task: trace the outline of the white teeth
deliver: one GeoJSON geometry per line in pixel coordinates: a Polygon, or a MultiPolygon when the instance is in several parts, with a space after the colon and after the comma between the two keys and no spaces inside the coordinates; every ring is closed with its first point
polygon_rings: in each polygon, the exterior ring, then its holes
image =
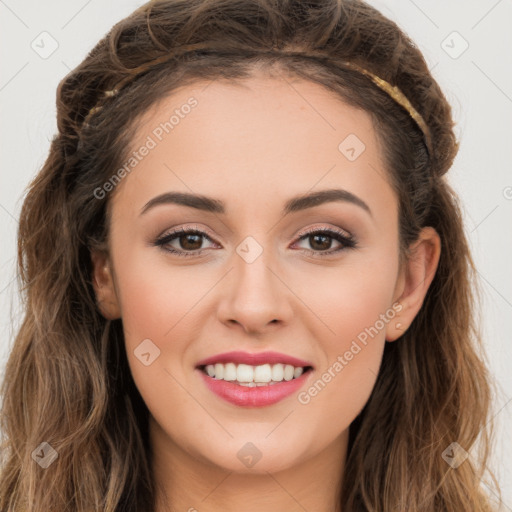
{"type": "Polygon", "coordinates": [[[265,365],[260,365],[255,367],[254,374],[254,382],[267,383],[271,381],[272,379],[272,370],[270,365],[268,364],[263,364],[265,365]]]}
{"type": "Polygon", "coordinates": [[[229,381],[236,381],[238,384],[250,387],[270,385],[284,381],[289,381],[302,375],[304,368],[290,365],[284,365],[280,363],[272,365],[266,364],[255,366],[244,364],[225,363],[227,364],[217,363],[214,365],[206,365],[204,370],[207,375],[213,378],[229,381]]]}
{"type": "Polygon", "coordinates": [[[284,368],[283,364],[276,364],[272,366],[272,380],[277,381],[281,381],[283,380],[284,372],[284,368]]]}
{"type": "Polygon", "coordinates": [[[236,380],[241,383],[250,383],[254,381],[254,372],[253,367],[245,364],[238,364],[236,371],[236,380]]]}
{"type": "Polygon", "coordinates": [[[294,369],[294,367],[290,365],[286,365],[284,369],[284,380],[289,381],[293,379],[294,369]]]}
{"type": "Polygon", "coordinates": [[[224,373],[224,366],[225,365],[218,363],[214,365],[214,376],[219,379],[223,379],[224,373]]]}
{"type": "Polygon", "coordinates": [[[227,381],[235,381],[237,378],[237,374],[236,365],[233,363],[228,363],[224,365],[224,372],[223,379],[227,381]]]}

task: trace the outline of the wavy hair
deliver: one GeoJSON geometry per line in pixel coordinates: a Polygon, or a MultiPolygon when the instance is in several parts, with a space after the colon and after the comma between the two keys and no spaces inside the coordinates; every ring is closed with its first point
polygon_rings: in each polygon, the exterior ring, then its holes
{"type": "Polygon", "coordinates": [[[47,160],[28,188],[21,211],[18,236],[18,271],[25,315],[9,356],[1,391],[3,399],[0,418],[3,437],[0,482],[0,512],[92,511],[129,512],[153,510],[155,494],[147,435],[148,410],[133,382],[125,351],[121,320],[107,321],[99,312],[92,284],[91,249],[107,248],[109,195],[99,200],[93,192],[104,184],[125,159],[140,117],[177,88],[200,80],[237,80],[250,77],[256,67],[313,81],[338,94],[342,101],[370,113],[384,154],[388,177],[398,199],[400,257],[404,262],[422,227],[431,226],[440,234],[442,249],[438,269],[417,317],[398,342],[386,344],[381,370],[368,403],[352,424],[340,502],[341,509],[353,512],[431,512],[490,511],[491,502],[481,484],[489,473],[494,486],[498,485],[487,465],[493,433],[489,422],[492,385],[482,350],[481,336],[475,317],[476,273],[465,235],[460,205],[445,176],[458,150],[450,105],[431,74],[419,49],[397,25],[361,0],[159,0],[147,3],[114,26],[77,67],[60,81],[57,92],[57,132],[52,141],[47,160]],[[425,120],[432,138],[433,152],[428,154],[424,136],[408,113],[365,75],[342,63],[355,63],[399,88],[425,120]],[[473,455],[455,470],[443,458],[443,451],[454,441],[473,455]],[[58,456],[46,470],[34,461],[42,450],[47,442],[58,456]]]}

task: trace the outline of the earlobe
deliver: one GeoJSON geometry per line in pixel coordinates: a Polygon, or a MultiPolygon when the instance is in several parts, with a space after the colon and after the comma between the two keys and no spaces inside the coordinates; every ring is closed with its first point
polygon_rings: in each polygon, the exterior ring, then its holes
{"type": "Polygon", "coordinates": [[[386,329],[386,341],[394,341],[402,335],[411,324],[420,310],[437,270],[441,251],[441,239],[433,227],[424,227],[421,232],[418,239],[410,248],[410,255],[399,277],[395,291],[399,294],[397,300],[401,305],[401,310],[389,324],[386,329]]]}
{"type": "Polygon", "coordinates": [[[393,308],[396,313],[395,317],[387,324],[385,340],[389,342],[395,341],[402,336],[406,330],[406,325],[404,324],[404,320],[402,312],[404,311],[404,307],[402,303],[396,300],[393,304],[393,308]]]}
{"type": "Polygon", "coordinates": [[[103,251],[91,251],[92,271],[92,282],[96,297],[96,301],[99,311],[106,319],[111,320],[117,319],[121,317],[121,313],[117,294],[114,283],[113,274],[110,259],[107,253],[103,251]]]}

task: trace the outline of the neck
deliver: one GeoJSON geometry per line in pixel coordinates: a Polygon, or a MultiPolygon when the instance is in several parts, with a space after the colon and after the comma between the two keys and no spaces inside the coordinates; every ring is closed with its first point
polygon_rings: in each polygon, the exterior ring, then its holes
{"type": "Polygon", "coordinates": [[[323,450],[312,457],[284,470],[272,473],[268,471],[256,473],[240,473],[228,470],[192,456],[171,440],[150,415],[150,442],[152,449],[152,469],[157,487],[155,512],[233,512],[243,510],[247,512],[259,512],[263,509],[267,512],[303,512],[308,509],[317,512],[341,512],[340,504],[340,485],[342,481],[348,441],[348,429],[344,432],[323,450]]]}

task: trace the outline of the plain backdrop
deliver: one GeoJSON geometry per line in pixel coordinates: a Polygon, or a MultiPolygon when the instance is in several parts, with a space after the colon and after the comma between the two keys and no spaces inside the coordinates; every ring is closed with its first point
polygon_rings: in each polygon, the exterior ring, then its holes
{"type": "MultiPolygon", "coordinates": [[[[400,25],[422,51],[434,75],[453,107],[457,134],[461,142],[459,154],[449,174],[451,183],[459,195],[464,209],[465,224],[484,293],[481,305],[486,348],[492,372],[499,386],[494,405],[494,413],[498,422],[494,466],[503,490],[504,510],[512,510],[512,444],[510,422],[512,418],[512,265],[512,140],[512,2],[508,0],[394,0],[386,1],[370,0],[372,4],[400,25]]],[[[0,0],[0,116],[1,169],[0,180],[0,379],[21,317],[15,278],[17,221],[25,188],[47,158],[50,140],[56,131],[55,97],[58,82],[85,57],[87,53],[113,25],[145,2],[135,0],[44,0],[0,0]]]]}

